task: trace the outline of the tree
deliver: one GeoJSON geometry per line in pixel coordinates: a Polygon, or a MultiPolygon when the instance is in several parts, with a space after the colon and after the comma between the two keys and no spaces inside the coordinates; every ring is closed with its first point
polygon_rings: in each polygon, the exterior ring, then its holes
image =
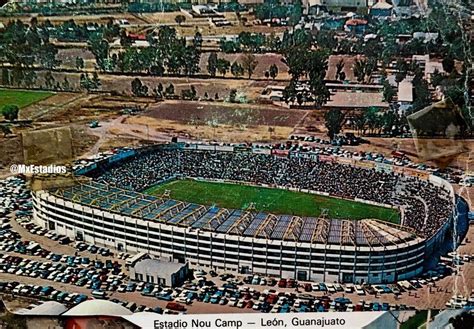
{"type": "Polygon", "coordinates": [[[84,59],[81,57],[77,56],[75,60],[75,66],[77,70],[82,70],[84,67],[84,59]]]}
{"type": "Polygon", "coordinates": [[[87,90],[88,92],[92,89],[91,84],[90,77],[89,79],[88,73],[82,73],[80,76],[80,87],[87,90]]]}
{"type": "Polygon", "coordinates": [[[217,67],[217,62],[218,60],[217,55],[215,52],[211,52],[208,58],[208,64],[207,69],[210,75],[213,77],[216,75],[217,67]]]}
{"type": "MultiPolygon", "coordinates": [[[[356,76],[358,82],[362,83],[363,82],[364,82],[370,78],[372,74],[377,67],[377,60],[374,58],[370,58],[367,60],[356,60],[356,61],[353,68],[354,75],[356,76]]],[[[342,72],[342,67],[341,70],[342,72]]]]}
{"type": "Polygon", "coordinates": [[[430,80],[433,87],[437,87],[437,86],[441,85],[441,84],[445,78],[443,74],[440,73],[438,69],[435,69],[432,75],[430,80]]]}
{"type": "Polygon", "coordinates": [[[101,83],[98,76],[97,72],[94,72],[92,80],[89,76],[88,73],[82,73],[80,77],[80,84],[81,88],[86,89],[88,92],[95,89],[98,89],[101,83]]]}
{"type": "Polygon", "coordinates": [[[97,66],[102,70],[105,71],[107,67],[109,56],[110,47],[108,41],[104,38],[103,38],[102,34],[92,34],[88,41],[89,50],[94,54],[97,66]]]}
{"type": "Polygon", "coordinates": [[[16,120],[18,119],[19,107],[16,105],[8,104],[3,107],[1,112],[5,119],[5,120],[12,121],[16,120]]]}
{"type": "Polygon", "coordinates": [[[454,58],[451,53],[450,51],[444,58],[443,57],[442,64],[443,70],[449,74],[450,73],[455,69],[455,65],[454,58]]]}
{"type": "Polygon", "coordinates": [[[53,88],[55,84],[55,80],[50,71],[47,71],[45,74],[44,81],[45,79],[45,85],[46,89],[53,89],[53,88]]]}
{"type": "Polygon", "coordinates": [[[305,70],[307,73],[309,79],[308,83],[310,88],[311,95],[314,99],[315,105],[320,106],[328,101],[330,97],[330,93],[324,81],[324,80],[328,66],[328,57],[327,52],[323,51],[313,51],[308,54],[306,61],[306,66],[305,70]]]}
{"type": "Polygon", "coordinates": [[[3,68],[2,71],[2,85],[3,85],[7,86],[11,84],[11,77],[10,72],[7,68],[3,68]]]}
{"type": "Polygon", "coordinates": [[[203,40],[202,35],[199,31],[197,31],[194,36],[193,39],[193,46],[197,49],[201,50],[203,40]]]}
{"type": "Polygon", "coordinates": [[[57,66],[60,62],[61,61],[56,60],[56,56],[58,53],[58,49],[52,44],[48,42],[48,43],[43,44],[38,50],[36,55],[38,62],[39,60],[40,65],[46,68],[51,69],[57,66]]]}
{"type": "Polygon", "coordinates": [[[294,25],[298,24],[301,19],[303,10],[302,9],[302,4],[301,0],[295,0],[289,14],[289,18],[290,25],[294,26],[294,25]]]}
{"type": "Polygon", "coordinates": [[[276,64],[272,64],[269,68],[269,75],[274,81],[277,76],[278,74],[278,66],[277,68],[276,64]]]}
{"type": "Polygon", "coordinates": [[[229,93],[229,102],[234,103],[236,102],[237,90],[235,89],[231,89],[229,93]]]}
{"type": "Polygon", "coordinates": [[[194,85],[191,85],[190,94],[191,92],[191,99],[194,99],[192,100],[196,99],[197,93],[197,91],[194,85]]]}
{"type": "Polygon", "coordinates": [[[339,62],[336,65],[336,72],[335,79],[343,81],[345,78],[345,74],[343,70],[345,65],[344,62],[345,61],[341,58],[339,62]],[[341,74],[344,73],[344,75],[341,74]]]}
{"type": "Polygon", "coordinates": [[[376,107],[369,107],[364,113],[364,115],[365,123],[368,129],[370,134],[374,134],[377,128],[381,127],[382,126],[382,122],[381,118],[379,114],[380,113],[380,109],[376,107]]]}
{"type": "Polygon", "coordinates": [[[101,83],[97,72],[95,70],[93,73],[92,79],[92,83],[93,89],[98,89],[100,87],[101,83]]]}
{"type": "Polygon", "coordinates": [[[186,21],[186,17],[183,15],[178,15],[175,17],[175,21],[179,26],[186,21]]]}
{"type": "Polygon", "coordinates": [[[397,72],[395,75],[395,80],[397,83],[397,85],[402,81],[404,80],[406,76],[406,72],[397,72]]]}
{"type": "Polygon", "coordinates": [[[217,69],[222,76],[226,76],[225,75],[228,71],[230,67],[230,63],[228,60],[219,58],[217,61],[217,69]]]}
{"type": "Polygon", "coordinates": [[[131,40],[130,39],[127,34],[125,29],[121,29],[120,34],[120,44],[121,46],[126,48],[131,46],[132,44],[131,40]]]}
{"type": "Polygon", "coordinates": [[[242,66],[238,62],[234,62],[231,66],[231,72],[235,77],[239,77],[243,75],[244,74],[244,70],[242,66]]]}
{"type": "Polygon", "coordinates": [[[35,71],[31,70],[28,70],[24,72],[24,83],[26,87],[31,88],[35,83],[37,79],[37,75],[35,71]]]}
{"type": "Polygon", "coordinates": [[[131,83],[132,94],[135,96],[140,97],[147,96],[148,92],[148,88],[147,86],[142,84],[141,80],[139,78],[135,78],[131,83]]]}
{"type": "Polygon", "coordinates": [[[10,127],[8,126],[10,125],[0,124],[0,130],[3,134],[4,139],[8,134],[12,134],[12,131],[10,127]]]}
{"type": "Polygon", "coordinates": [[[245,72],[247,72],[248,76],[248,79],[250,79],[255,70],[255,69],[257,66],[258,62],[254,54],[250,53],[247,53],[243,56],[242,61],[242,66],[245,72]]]}
{"type": "Polygon", "coordinates": [[[68,91],[72,90],[72,89],[68,80],[65,76],[62,84],[62,90],[64,91],[68,91]]]}
{"type": "Polygon", "coordinates": [[[424,108],[430,104],[431,102],[431,94],[429,90],[428,82],[424,79],[421,79],[418,83],[414,83],[414,95],[413,107],[413,111],[415,112],[424,108]]]}
{"type": "Polygon", "coordinates": [[[341,131],[344,119],[344,115],[340,109],[331,109],[325,113],[325,125],[328,131],[327,133],[331,140],[341,131]]]}
{"type": "Polygon", "coordinates": [[[171,82],[165,90],[166,95],[174,95],[175,91],[174,86],[171,82]]]}
{"type": "Polygon", "coordinates": [[[396,93],[394,89],[390,84],[388,80],[385,80],[383,84],[383,97],[385,101],[389,103],[392,102],[393,98],[394,97],[396,93]]]}

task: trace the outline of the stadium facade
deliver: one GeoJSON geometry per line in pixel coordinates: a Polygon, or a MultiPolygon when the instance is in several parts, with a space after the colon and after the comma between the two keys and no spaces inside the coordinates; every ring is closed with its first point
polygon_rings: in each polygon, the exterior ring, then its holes
{"type": "MultiPolygon", "coordinates": [[[[235,271],[314,281],[368,283],[392,282],[411,278],[421,273],[426,259],[444,239],[452,221],[450,217],[430,236],[421,236],[407,227],[371,219],[355,221],[350,220],[330,219],[323,213],[319,218],[277,215],[249,210],[234,210],[187,203],[161,197],[156,197],[92,181],[71,187],[37,191],[33,193],[34,217],[39,225],[75,239],[106,246],[130,253],[145,252],[170,260],[187,261],[193,266],[235,271]]],[[[275,153],[268,156],[311,158],[315,161],[328,161],[327,156],[275,150],[248,149],[226,146],[192,145],[160,145],[150,149],[129,150],[118,154],[81,170],[79,174],[89,174],[105,170],[130,158],[139,159],[141,155],[164,148],[180,148],[180,152],[236,152],[275,153]]],[[[454,193],[450,184],[441,178],[414,170],[407,170],[404,174],[427,180],[437,186],[443,187],[454,200],[454,193]]],[[[398,170],[386,164],[363,163],[341,158],[343,165],[359,166],[368,170],[398,170]]],[[[371,201],[356,199],[356,201],[390,207],[371,201]]],[[[298,189],[304,192],[323,194],[327,193],[298,189]]]]}

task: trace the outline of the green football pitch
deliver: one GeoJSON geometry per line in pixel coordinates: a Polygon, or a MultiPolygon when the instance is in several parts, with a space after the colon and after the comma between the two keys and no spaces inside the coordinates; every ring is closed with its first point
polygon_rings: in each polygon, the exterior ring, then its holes
{"type": "Polygon", "coordinates": [[[40,91],[17,90],[11,89],[0,89],[0,110],[6,105],[16,105],[21,108],[32,104],[45,98],[49,97],[55,93],[40,91]]]}
{"type": "Polygon", "coordinates": [[[399,224],[399,214],[397,210],[365,204],[353,201],[311,194],[278,189],[242,185],[227,183],[221,183],[190,180],[175,180],[148,188],[144,193],[160,196],[169,189],[171,198],[178,200],[207,205],[215,205],[220,207],[236,209],[245,209],[253,202],[257,210],[277,214],[284,214],[300,216],[311,216],[318,217],[323,209],[328,209],[330,218],[351,219],[355,220],[367,218],[374,218],[399,224]]]}

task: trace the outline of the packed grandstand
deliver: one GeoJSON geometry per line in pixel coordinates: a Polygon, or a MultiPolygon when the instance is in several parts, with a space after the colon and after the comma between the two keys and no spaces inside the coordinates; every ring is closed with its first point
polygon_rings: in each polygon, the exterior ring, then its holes
{"type": "Polygon", "coordinates": [[[445,181],[437,178],[422,179],[389,170],[378,170],[361,166],[353,166],[316,158],[301,157],[296,154],[283,156],[231,149],[210,149],[188,148],[163,145],[149,149],[132,152],[126,157],[93,166],[87,173],[94,178],[91,182],[70,187],[40,192],[34,196],[36,218],[42,226],[57,230],[64,234],[129,251],[145,251],[198,265],[241,271],[245,269],[261,273],[292,276],[299,279],[336,280],[346,282],[387,282],[411,277],[421,272],[429,249],[443,239],[453,210],[453,195],[445,181]],[[142,190],[159,183],[181,178],[228,181],[311,192],[396,208],[401,211],[401,226],[369,218],[360,220],[329,218],[325,212],[318,217],[301,217],[288,214],[273,214],[247,209],[228,209],[197,204],[144,194],[142,190]]]}
{"type": "Polygon", "coordinates": [[[113,167],[98,177],[97,181],[116,187],[135,191],[139,191],[163,181],[178,177],[186,177],[239,182],[247,182],[262,185],[301,189],[329,193],[329,195],[352,199],[356,198],[404,208],[403,225],[413,229],[420,236],[426,237],[433,235],[446,221],[452,210],[452,201],[449,197],[449,192],[440,187],[413,177],[409,178],[400,174],[380,172],[327,162],[319,162],[311,159],[278,157],[264,154],[258,154],[239,152],[187,151],[176,150],[161,150],[128,160],[113,167]]]}

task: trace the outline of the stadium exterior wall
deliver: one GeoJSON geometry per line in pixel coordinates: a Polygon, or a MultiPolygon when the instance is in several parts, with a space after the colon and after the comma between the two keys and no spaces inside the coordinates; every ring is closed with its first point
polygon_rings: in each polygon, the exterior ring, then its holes
{"type": "Polygon", "coordinates": [[[218,233],[149,221],[134,217],[126,216],[73,202],[53,195],[45,191],[38,191],[33,194],[34,212],[34,219],[41,226],[67,236],[73,239],[82,239],[86,242],[106,246],[131,253],[146,252],[164,258],[181,261],[189,261],[192,266],[253,273],[306,280],[333,282],[375,283],[390,282],[408,279],[421,273],[425,256],[425,240],[418,238],[396,245],[376,246],[370,247],[327,244],[315,244],[289,241],[273,240],[218,233]]]}

